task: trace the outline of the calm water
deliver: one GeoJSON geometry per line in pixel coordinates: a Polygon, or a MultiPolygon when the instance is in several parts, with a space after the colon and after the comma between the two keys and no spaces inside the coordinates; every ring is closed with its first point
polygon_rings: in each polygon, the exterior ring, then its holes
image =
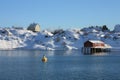
{"type": "Polygon", "coordinates": [[[79,51],[34,51],[20,50],[18,51],[0,51],[0,80],[120,80],[120,54],[118,53],[106,53],[98,55],[84,55],[79,51]],[[44,53],[48,58],[48,62],[46,63],[41,62],[41,59],[44,53]]]}

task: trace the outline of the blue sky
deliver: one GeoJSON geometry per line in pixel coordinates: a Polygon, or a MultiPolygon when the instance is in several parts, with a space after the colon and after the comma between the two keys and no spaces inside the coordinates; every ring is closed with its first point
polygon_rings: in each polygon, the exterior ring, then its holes
{"type": "Polygon", "coordinates": [[[65,29],[72,28],[80,28],[87,27],[93,25],[98,25],[100,26],[105,24],[106,25],[111,29],[113,29],[116,24],[120,24],[120,4],[119,6],[120,0],[0,0],[0,27],[5,27],[18,26],[26,27],[31,23],[35,22],[40,24],[42,29],[46,29],[61,28],[65,29]]]}

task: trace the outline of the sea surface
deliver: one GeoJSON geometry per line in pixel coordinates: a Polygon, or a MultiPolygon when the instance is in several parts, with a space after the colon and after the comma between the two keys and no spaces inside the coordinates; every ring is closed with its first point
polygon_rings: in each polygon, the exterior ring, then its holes
{"type": "Polygon", "coordinates": [[[103,53],[98,53],[90,55],[85,55],[79,51],[48,51],[30,50],[7,50],[9,51],[2,50],[4,51],[0,51],[0,80],[120,80],[120,54],[119,52],[103,53]],[[43,55],[46,55],[47,59],[48,57],[48,62],[44,63],[41,60],[43,55]]]}

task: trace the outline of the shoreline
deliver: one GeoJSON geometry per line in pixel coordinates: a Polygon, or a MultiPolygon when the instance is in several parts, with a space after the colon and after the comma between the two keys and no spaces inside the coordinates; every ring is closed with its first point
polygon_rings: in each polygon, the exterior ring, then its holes
{"type": "MultiPolygon", "coordinates": [[[[51,49],[53,50],[45,49],[38,49],[30,48],[32,49],[24,48],[9,48],[5,49],[0,49],[0,51],[8,51],[21,50],[31,50],[29,51],[33,50],[44,51],[82,51],[82,47],[81,49],[65,49],[67,50],[63,49],[51,49]]],[[[109,52],[116,52],[120,51],[120,47],[114,47],[110,48],[111,51],[109,52]]]]}

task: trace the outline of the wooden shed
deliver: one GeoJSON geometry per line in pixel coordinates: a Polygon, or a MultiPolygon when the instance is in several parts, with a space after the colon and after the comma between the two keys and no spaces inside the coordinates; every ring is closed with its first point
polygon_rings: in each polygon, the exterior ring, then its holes
{"type": "Polygon", "coordinates": [[[106,45],[103,41],[97,40],[89,40],[84,43],[84,47],[82,48],[82,52],[86,54],[89,54],[103,52],[109,52],[111,47],[110,46],[109,47],[107,43],[106,45]]]}
{"type": "Polygon", "coordinates": [[[30,30],[34,32],[40,32],[40,25],[35,23],[33,23],[29,25],[27,29],[28,30],[30,30]]]}
{"type": "Polygon", "coordinates": [[[89,40],[84,43],[84,47],[105,47],[105,43],[101,41],[97,40],[89,40]]]}

